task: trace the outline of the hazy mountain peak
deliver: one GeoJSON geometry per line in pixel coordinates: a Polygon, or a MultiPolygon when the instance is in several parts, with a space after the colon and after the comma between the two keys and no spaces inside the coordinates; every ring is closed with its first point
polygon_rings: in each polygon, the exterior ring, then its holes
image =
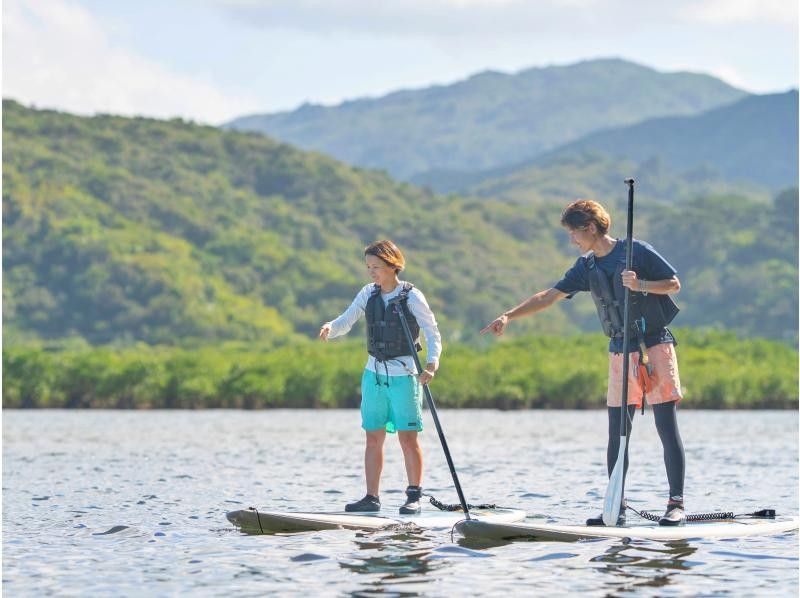
{"type": "Polygon", "coordinates": [[[330,107],[302,107],[294,111],[246,116],[229,123],[228,127],[261,132],[306,149],[318,150],[355,165],[386,170],[403,180],[431,170],[485,170],[527,160],[599,129],[628,125],[661,116],[694,114],[741,99],[746,93],[710,76],[687,73],[665,73],[618,58],[602,58],[573,64],[530,68],[513,74],[488,70],[451,84],[395,92],[377,98],[354,100],[330,107]]]}

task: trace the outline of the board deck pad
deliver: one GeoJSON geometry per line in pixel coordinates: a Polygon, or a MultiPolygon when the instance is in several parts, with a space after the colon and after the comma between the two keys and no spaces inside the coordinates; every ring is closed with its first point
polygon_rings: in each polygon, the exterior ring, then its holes
{"type": "MultiPolygon", "coordinates": [[[[450,528],[466,517],[462,511],[423,510],[419,515],[403,515],[386,511],[374,513],[261,511],[252,508],[228,512],[226,516],[229,521],[246,533],[286,533],[332,529],[379,530],[398,525],[411,524],[423,528],[450,528]]],[[[526,515],[525,511],[513,509],[498,508],[470,510],[470,516],[476,520],[500,523],[510,523],[523,520],[526,515]]]]}
{"type": "Polygon", "coordinates": [[[713,538],[734,538],[758,535],[773,535],[797,530],[800,518],[780,519],[747,519],[688,523],[682,526],[668,527],[655,524],[615,527],[547,524],[548,523],[522,522],[465,521],[456,523],[455,530],[467,539],[492,541],[563,541],[572,542],[581,540],[622,538],[664,541],[713,538]]]}

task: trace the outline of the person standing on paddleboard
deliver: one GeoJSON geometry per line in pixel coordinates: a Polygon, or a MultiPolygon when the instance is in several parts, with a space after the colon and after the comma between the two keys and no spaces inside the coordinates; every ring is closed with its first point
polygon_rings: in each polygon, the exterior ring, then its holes
{"type": "MultiPolygon", "coordinates": [[[[675,269],[649,244],[633,239],[633,269],[626,270],[625,241],[609,236],[611,218],[603,206],[593,200],[578,200],[569,204],[562,213],[561,224],[568,231],[571,242],[578,247],[583,255],[555,286],[535,294],[498,317],[480,331],[502,335],[510,321],[542,311],[562,299],[570,298],[580,291],[589,291],[595,303],[604,333],[609,336],[608,429],[607,467],[610,477],[619,452],[623,359],[623,298],[625,286],[630,290],[630,360],[628,382],[628,413],[629,425],[644,396],[652,407],[658,433],[662,443],[669,486],[669,495],[666,512],[659,522],[663,525],[682,525],[685,521],[683,493],[685,469],[685,454],[677,423],[677,404],[682,398],[675,347],[677,342],[667,326],[679,310],[669,296],[678,292],[681,286],[675,269]]],[[[587,520],[587,525],[604,525],[600,516],[587,520]]],[[[624,524],[624,503],[620,511],[618,525],[624,524]]],[[[629,468],[626,446],[624,468],[629,468]]]]}
{"type": "Polygon", "coordinates": [[[397,433],[404,457],[408,483],[406,503],[400,507],[400,514],[418,514],[421,510],[423,455],[417,436],[422,429],[422,385],[429,383],[437,370],[442,347],[441,338],[435,318],[422,292],[409,283],[399,280],[399,273],[405,268],[405,259],[400,249],[390,239],[371,243],[364,251],[367,272],[372,281],[361,289],[345,312],[320,328],[319,337],[323,341],[345,335],[363,314],[366,318],[368,359],[361,381],[361,407],[362,427],[366,432],[365,471],[367,494],[361,499],[345,506],[347,512],[374,512],[380,510],[379,488],[383,462],[383,449],[386,433],[397,433]],[[418,351],[422,349],[417,340],[421,329],[426,340],[427,362],[422,372],[417,372],[408,340],[401,325],[397,309],[403,309],[418,351]]]}

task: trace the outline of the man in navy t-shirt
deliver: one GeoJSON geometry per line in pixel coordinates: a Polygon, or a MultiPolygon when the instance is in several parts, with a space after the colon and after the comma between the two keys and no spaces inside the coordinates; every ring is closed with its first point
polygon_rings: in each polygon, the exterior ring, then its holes
{"type": "MultiPolygon", "coordinates": [[[[625,242],[609,236],[611,218],[603,206],[592,200],[578,200],[568,205],[562,214],[561,223],[582,255],[555,286],[535,294],[498,317],[481,331],[502,335],[510,320],[534,314],[581,291],[590,291],[604,331],[609,337],[608,430],[607,469],[610,477],[619,452],[621,413],[623,358],[623,299],[625,287],[630,290],[630,320],[636,324],[629,332],[630,355],[628,389],[628,424],[645,397],[653,409],[656,426],[663,445],[669,490],[666,512],[659,523],[663,525],[682,525],[685,521],[683,494],[685,468],[685,454],[677,423],[676,407],[682,397],[674,338],[667,326],[678,310],[669,296],[680,291],[680,282],[673,267],[649,244],[634,239],[632,249],[632,270],[625,269],[625,242]],[[642,364],[649,360],[649,370],[642,364]]],[[[602,516],[587,519],[587,525],[603,525],[602,516]]],[[[625,522],[625,508],[622,504],[618,526],[625,522]]],[[[624,467],[628,467],[627,444],[624,467]]]]}
{"type": "MultiPolygon", "coordinates": [[[[678,272],[648,243],[634,239],[632,249],[634,268],[639,279],[651,281],[672,279],[678,272]]],[[[590,291],[588,256],[581,256],[554,288],[565,294],[569,300],[579,291],[590,291]]],[[[625,240],[616,240],[612,249],[608,254],[601,256],[593,254],[594,263],[607,277],[611,278],[620,265],[625,266],[625,240]]],[[[675,339],[666,327],[660,327],[656,329],[644,329],[643,334],[647,348],[662,343],[675,343],[675,339]]],[[[611,337],[608,350],[613,353],[623,353],[622,337],[611,337]]],[[[630,352],[638,351],[638,339],[633,334],[630,341],[630,352]]]]}

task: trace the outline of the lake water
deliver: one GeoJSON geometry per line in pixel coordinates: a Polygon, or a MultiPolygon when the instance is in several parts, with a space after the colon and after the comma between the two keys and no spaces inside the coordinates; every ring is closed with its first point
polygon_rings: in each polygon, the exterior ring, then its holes
{"type": "MultiPolygon", "coordinates": [[[[442,531],[385,531],[372,533],[337,530],[290,535],[247,536],[232,528],[224,512],[253,505],[264,509],[335,510],[363,495],[362,440],[358,411],[3,411],[3,592],[5,596],[79,595],[106,596],[174,595],[459,596],[481,595],[798,596],[798,534],[719,541],[658,542],[608,540],[573,543],[517,543],[483,549],[467,546],[442,531]]],[[[441,411],[440,416],[462,486],[470,502],[490,502],[524,509],[541,521],[576,523],[600,511],[606,486],[604,458],[606,416],[604,411],[441,411]]],[[[723,510],[746,512],[769,506],[786,515],[798,514],[798,412],[713,412],[684,410],[679,415],[687,458],[686,496],[688,512],[723,510]]],[[[651,413],[635,416],[627,497],[634,507],[662,511],[665,502],[666,478],[651,413]]],[[[425,489],[447,503],[458,501],[429,413],[423,438],[426,461],[425,489]]],[[[397,438],[388,437],[382,491],[383,509],[393,512],[403,502],[404,472],[397,438]]]]}

